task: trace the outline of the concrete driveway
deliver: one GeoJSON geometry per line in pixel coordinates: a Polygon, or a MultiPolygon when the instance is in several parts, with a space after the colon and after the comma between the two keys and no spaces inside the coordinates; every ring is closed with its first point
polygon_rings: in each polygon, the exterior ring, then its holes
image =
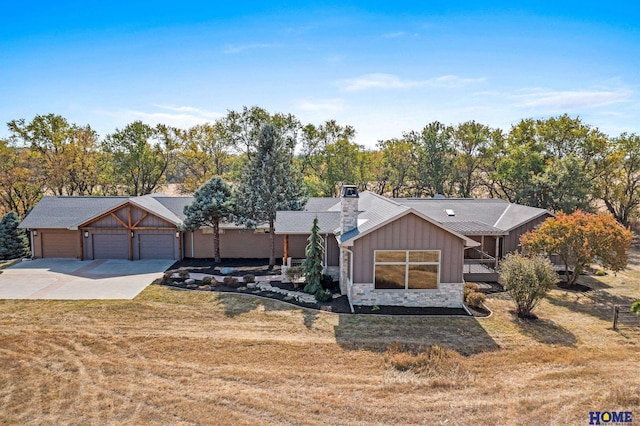
{"type": "Polygon", "coordinates": [[[173,264],[174,260],[142,260],[138,261],[116,260],[105,260],[83,261],[72,259],[37,259],[20,262],[0,272],[0,299],[41,299],[64,300],[99,299],[132,299],[173,264]]]}

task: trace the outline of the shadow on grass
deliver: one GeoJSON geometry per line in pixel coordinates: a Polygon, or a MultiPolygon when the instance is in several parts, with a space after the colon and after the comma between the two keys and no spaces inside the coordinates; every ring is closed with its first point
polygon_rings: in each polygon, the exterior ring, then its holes
{"type": "Polygon", "coordinates": [[[532,338],[538,342],[544,344],[549,344],[573,347],[577,342],[576,336],[568,330],[552,321],[543,319],[529,319],[527,320],[519,318],[514,315],[514,319],[513,321],[523,334],[532,338]]]}
{"type": "Polygon", "coordinates": [[[499,350],[499,346],[474,317],[437,316],[425,316],[421,317],[361,315],[340,315],[339,324],[334,328],[336,340],[341,347],[350,350],[362,349],[378,352],[385,352],[391,344],[398,343],[411,346],[422,347],[437,345],[451,349],[463,355],[470,355],[490,351],[499,350]]]}
{"type": "Polygon", "coordinates": [[[566,291],[562,291],[559,295],[553,294],[546,295],[548,302],[554,305],[566,308],[572,311],[593,316],[602,320],[611,320],[613,313],[613,305],[629,305],[633,303],[634,299],[622,296],[618,296],[599,290],[595,290],[587,293],[577,293],[566,291]]]}

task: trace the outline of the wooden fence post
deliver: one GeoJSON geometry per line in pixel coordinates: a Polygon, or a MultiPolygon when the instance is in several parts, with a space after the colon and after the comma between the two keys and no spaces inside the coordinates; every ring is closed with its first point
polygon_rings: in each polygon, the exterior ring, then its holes
{"type": "Polygon", "coordinates": [[[617,330],[617,326],[619,311],[619,306],[614,306],[613,317],[613,330],[617,330]]]}

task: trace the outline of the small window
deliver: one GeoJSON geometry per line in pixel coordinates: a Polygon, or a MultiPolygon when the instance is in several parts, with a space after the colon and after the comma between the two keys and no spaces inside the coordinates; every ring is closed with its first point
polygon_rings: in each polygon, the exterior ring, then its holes
{"type": "Polygon", "coordinates": [[[374,258],[374,285],[375,289],[394,289],[398,290],[413,289],[421,290],[426,289],[437,289],[439,281],[440,251],[432,250],[398,251],[381,251],[375,251],[374,258]]]}

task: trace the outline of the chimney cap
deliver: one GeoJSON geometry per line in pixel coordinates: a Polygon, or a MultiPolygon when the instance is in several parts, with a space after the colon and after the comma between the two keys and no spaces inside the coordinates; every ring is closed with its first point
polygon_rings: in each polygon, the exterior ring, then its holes
{"type": "Polygon", "coordinates": [[[359,198],[357,186],[355,185],[343,185],[341,193],[341,197],[346,198],[359,198]]]}

